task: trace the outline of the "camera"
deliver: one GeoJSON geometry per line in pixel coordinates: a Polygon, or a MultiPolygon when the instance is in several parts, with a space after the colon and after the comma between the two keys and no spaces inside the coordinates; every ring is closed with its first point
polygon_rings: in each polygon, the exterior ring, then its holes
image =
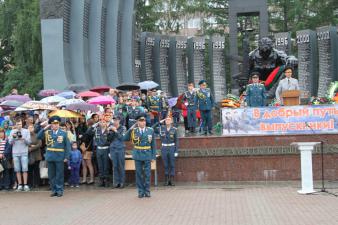
{"type": "Polygon", "coordinates": [[[18,131],[17,130],[16,135],[19,139],[22,138],[22,134],[21,131],[18,131]]]}

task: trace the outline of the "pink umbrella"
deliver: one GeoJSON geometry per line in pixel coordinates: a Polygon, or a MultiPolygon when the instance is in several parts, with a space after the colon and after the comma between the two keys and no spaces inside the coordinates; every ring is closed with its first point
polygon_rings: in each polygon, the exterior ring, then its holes
{"type": "Polygon", "coordinates": [[[11,100],[20,102],[24,103],[32,100],[31,98],[25,95],[9,95],[5,97],[4,100],[11,100]]]}
{"type": "Polygon", "coordinates": [[[89,98],[101,96],[102,95],[98,93],[93,91],[83,91],[85,92],[81,92],[77,95],[83,98],[89,98]]]}
{"type": "Polygon", "coordinates": [[[100,105],[115,104],[115,100],[112,97],[108,96],[99,96],[88,100],[87,102],[90,104],[100,105]]]}
{"type": "Polygon", "coordinates": [[[44,89],[46,90],[41,90],[38,94],[39,96],[44,97],[53,96],[59,93],[60,93],[60,91],[53,89],[44,89]]]}

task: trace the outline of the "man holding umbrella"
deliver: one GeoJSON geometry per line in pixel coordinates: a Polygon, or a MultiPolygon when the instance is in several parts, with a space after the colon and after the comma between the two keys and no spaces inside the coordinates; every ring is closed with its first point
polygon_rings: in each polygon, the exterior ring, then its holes
{"type": "MultiPolygon", "coordinates": [[[[60,116],[54,116],[49,119],[49,124],[45,128],[40,130],[37,136],[41,141],[44,137],[46,145],[46,149],[45,158],[48,163],[48,177],[50,181],[51,189],[52,192],[50,196],[52,197],[56,196],[61,198],[63,196],[64,188],[64,163],[69,160],[69,155],[71,147],[70,142],[67,136],[67,133],[58,128],[61,120],[60,116]]],[[[47,121],[40,125],[45,126],[47,121]]]]}

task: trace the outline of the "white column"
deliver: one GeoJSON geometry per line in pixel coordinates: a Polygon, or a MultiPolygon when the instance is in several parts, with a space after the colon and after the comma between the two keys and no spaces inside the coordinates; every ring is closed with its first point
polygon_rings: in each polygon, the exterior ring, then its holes
{"type": "Polygon", "coordinates": [[[308,194],[313,193],[315,192],[313,188],[313,180],[312,159],[312,151],[314,150],[314,146],[318,144],[320,144],[320,142],[296,142],[291,144],[291,145],[295,145],[299,147],[298,148],[301,154],[301,171],[302,189],[298,191],[298,193],[303,194],[308,194]]]}

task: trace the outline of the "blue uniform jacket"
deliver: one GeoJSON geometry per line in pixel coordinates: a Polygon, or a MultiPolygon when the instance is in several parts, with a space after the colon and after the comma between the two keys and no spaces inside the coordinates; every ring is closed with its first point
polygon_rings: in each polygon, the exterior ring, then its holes
{"type": "Polygon", "coordinates": [[[111,144],[110,145],[110,149],[113,150],[119,150],[117,151],[123,150],[125,149],[125,145],[124,142],[123,137],[126,131],[126,129],[125,127],[120,125],[116,132],[110,131],[108,135],[108,140],[111,144]]]}
{"type": "Polygon", "coordinates": [[[136,160],[144,161],[156,159],[156,151],[155,140],[154,131],[151,127],[146,127],[144,132],[145,133],[141,134],[140,128],[136,128],[130,129],[124,136],[122,140],[127,141],[131,140],[133,142],[134,146],[132,153],[133,159],[136,160]]]}
{"type": "Polygon", "coordinates": [[[246,93],[246,97],[247,105],[251,107],[260,107],[265,106],[266,95],[266,91],[264,85],[262,84],[250,84],[247,86],[246,93]]]}
{"type": "Polygon", "coordinates": [[[174,143],[175,145],[175,152],[179,151],[178,150],[178,143],[177,128],[172,126],[171,127],[168,131],[166,125],[162,125],[160,126],[159,127],[159,133],[160,139],[162,144],[170,144],[174,143]]]}
{"type": "Polygon", "coordinates": [[[65,159],[69,160],[69,156],[71,147],[70,142],[67,136],[67,133],[60,129],[55,133],[50,129],[47,130],[41,129],[36,137],[41,140],[45,139],[46,146],[46,150],[45,157],[46,161],[64,161],[64,158],[65,159]]]}
{"type": "Polygon", "coordinates": [[[89,138],[94,140],[94,145],[96,146],[100,146],[102,147],[111,145],[108,139],[108,132],[109,134],[108,128],[103,132],[102,133],[102,129],[99,125],[96,127],[92,127],[87,130],[86,134],[89,138]]]}
{"type": "Polygon", "coordinates": [[[196,93],[195,104],[198,105],[199,110],[212,110],[213,106],[214,106],[214,102],[213,97],[209,88],[205,88],[207,89],[199,89],[196,93]]]}
{"type": "Polygon", "coordinates": [[[191,94],[190,91],[185,91],[182,100],[184,102],[186,101],[188,103],[187,108],[191,110],[197,110],[196,99],[196,93],[194,90],[191,94]]]}

